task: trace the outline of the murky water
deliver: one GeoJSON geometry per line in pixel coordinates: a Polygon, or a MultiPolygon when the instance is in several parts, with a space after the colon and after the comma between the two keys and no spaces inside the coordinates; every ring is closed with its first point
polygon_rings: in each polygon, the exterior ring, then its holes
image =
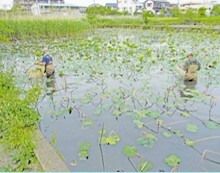
{"type": "MultiPolygon", "coordinates": [[[[169,171],[173,168],[163,161],[170,154],[176,155],[181,161],[175,171],[204,171],[208,172],[220,170],[220,153],[219,146],[220,136],[219,132],[220,92],[218,66],[219,68],[219,50],[220,42],[217,35],[211,36],[199,33],[176,33],[135,30],[122,30],[99,30],[89,33],[87,37],[81,39],[64,41],[59,43],[52,42],[51,51],[55,56],[56,73],[54,80],[40,80],[44,87],[42,98],[39,102],[38,108],[42,118],[40,124],[41,131],[49,141],[53,141],[54,146],[70,170],[83,172],[90,171],[125,171],[129,172],[138,171],[138,162],[149,161],[154,166],[149,171],[169,171]],[[202,68],[199,72],[198,80],[195,85],[185,85],[176,73],[174,65],[184,62],[184,57],[187,52],[193,52],[197,58],[201,58],[202,68]],[[99,144],[100,135],[97,133],[104,128],[107,132],[104,136],[114,133],[118,135],[120,139],[115,145],[99,144]],[[83,161],[79,156],[81,143],[89,143],[88,158],[83,161]],[[123,152],[124,146],[134,146],[137,152],[136,157],[128,158],[123,152]],[[155,137],[144,145],[138,142],[138,138],[150,133],[155,137]],[[205,65],[216,60],[216,69],[212,68],[208,69],[205,65]],[[186,145],[186,138],[194,142],[193,148],[186,145]],[[192,131],[185,129],[188,124],[194,125],[192,131]],[[186,93],[184,87],[194,90],[186,93]],[[211,49],[209,58],[204,55],[211,49]],[[168,132],[171,137],[166,137],[163,132],[168,132]],[[162,122],[161,126],[156,125],[158,121],[162,122]],[[51,88],[55,88],[55,92],[51,92],[51,88]],[[212,42],[209,46],[202,45],[212,42]],[[185,96],[190,93],[191,97],[185,96]],[[207,122],[212,124],[208,127],[207,122]]],[[[25,62],[23,66],[29,66],[32,60],[25,62]]],[[[20,79],[18,75],[18,83],[22,83],[26,78],[20,79]]],[[[22,66],[21,61],[14,64],[22,66]]]]}

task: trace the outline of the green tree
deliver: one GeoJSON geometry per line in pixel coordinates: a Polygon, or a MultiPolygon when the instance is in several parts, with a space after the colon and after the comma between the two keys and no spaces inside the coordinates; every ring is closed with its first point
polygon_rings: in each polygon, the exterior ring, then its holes
{"type": "Polygon", "coordinates": [[[166,11],[163,7],[159,12],[159,16],[165,16],[166,15],[166,11]]]}
{"type": "Polygon", "coordinates": [[[172,17],[180,17],[181,15],[181,14],[178,8],[174,8],[170,10],[170,13],[172,17]]]}
{"type": "Polygon", "coordinates": [[[211,16],[220,16],[220,5],[215,5],[212,9],[210,13],[211,16]]]}
{"type": "Polygon", "coordinates": [[[193,20],[193,18],[195,18],[197,14],[195,12],[192,8],[189,8],[184,15],[185,20],[188,22],[193,20]]]}
{"type": "Polygon", "coordinates": [[[199,8],[197,13],[198,17],[206,17],[206,8],[205,7],[201,7],[199,8]]]}

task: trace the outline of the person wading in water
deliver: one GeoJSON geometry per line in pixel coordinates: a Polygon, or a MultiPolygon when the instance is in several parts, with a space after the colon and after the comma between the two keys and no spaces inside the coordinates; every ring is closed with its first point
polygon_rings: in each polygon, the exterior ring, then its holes
{"type": "Polygon", "coordinates": [[[180,74],[183,77],[184,81],[196,81],[197,79],[197,71],[200,70],[201,66],[199,61],[198,60],[194,58],[192,53],[188,54],[187,57],[188,59],[186,60],[184,65],[180,65],[176,66],[177,70],[180,74]]]}
{"type": "Polygon", "coordinates": [[[42,54],[42,58],[41,62],[36,62],[33,64],[38,65],[46,67],[45,68],[44,72],[48,78],[54,75],[55,69],[53,63],[53,58],[48,54],[46,50],[43,50],[42,54]]]}

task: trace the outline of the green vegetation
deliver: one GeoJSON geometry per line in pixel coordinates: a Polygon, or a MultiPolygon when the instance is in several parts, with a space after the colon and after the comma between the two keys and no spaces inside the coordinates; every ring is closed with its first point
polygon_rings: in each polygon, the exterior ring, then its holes
{"type": "Polygon", "coordinates": [[[1,38],[13,40],[12,41],[19,39],[19,40],[36,39],[51,39],[65,37],[76,36],[76,34],[79,34],[84,31],[90,28],[89,22],[85,21],[70,20],[54,19],[50,19],[46,20],[40,19],[23,19],[17,20],[9,19],[7,20],[0,20],[0,33],[1,38]]]}
{"type": "Polygon", "coordinates": [[[215,5],[211,11],[211,13],[210,11],[211,16],[220,16],[220,5],[215,5]]]}
{"type": "MultiPolygon", "coordinates": [[[[188,9],[185,14],[180,13],[178,9],[172,9],[170,12],[172,17],[158,16],[153,16],[153,14],[148,12],[143,12],[142,15],[132,16],[124,15],[108,8],[102,7],[94,7],[87,9],[87,18],[76,19],[70,18],[51,18],[47,19],[30,17],[25,17],[17,18],[16,16],[10,17],[11,13],[8,12],[6,16],[0,20],[0,41],[2,42],[9,41],[35,39],[54,39],[58,38],[71,37],[81,33],[89,29],[95,28],[114,27],[137,28],[135,27],[148,28],[153,27],[169,29],[169,26],[176,25],[194,24],[201,25],[220,25],[219,6],[215,6],[211,12],[211,16],[206,16],[205,12],[205,8],[201,8],[196,12],[191,9],[188,9]]],[[[16,11],[16,8],[11,11],[16,11]]]]}
{"type": "Polygon", "coordinates": [[[39,95],[40,91],[38,87],[34,87],[31,89],[25,92],[21,90],[15,86],[14,79],[7,73],[2,73],[1,71],[0,76],[0,136],[0,144],[4,147],[5,151],[10,153],[10,156],[12,164],[10,165],[5,165],[5,171],[23,171],[36,161],[35,156],[33,150],[35,145],[33,141],[34,136],[34,132],[37,127],[37,124],[39,120],[39,114],[34,110],[35,104],[39,95]]]}

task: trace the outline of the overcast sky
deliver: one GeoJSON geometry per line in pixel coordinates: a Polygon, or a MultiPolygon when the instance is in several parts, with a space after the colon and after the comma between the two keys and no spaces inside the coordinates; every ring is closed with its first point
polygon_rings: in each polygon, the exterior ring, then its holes
{"type": "MultiPolygon", "coordinates": [[[[85,6],[93,4],[94,2],[99,4],[104,5],[107,3],[114,3],[117,1],[115,0],[64,0],[66,4],[67,3],[71,3],[73,4],[85,6]]],[[[190,2],[188,1],[193,2],[206,2],[210,0],[179,0],[180,3],[181,2],[187,2],[185,1],[190,2]]],[[[177,2],[178,0],[167,0],[170,2],[177,2]]],[[[220,0],[216,0],[216,1],[220,3],[220,0]]]]}

